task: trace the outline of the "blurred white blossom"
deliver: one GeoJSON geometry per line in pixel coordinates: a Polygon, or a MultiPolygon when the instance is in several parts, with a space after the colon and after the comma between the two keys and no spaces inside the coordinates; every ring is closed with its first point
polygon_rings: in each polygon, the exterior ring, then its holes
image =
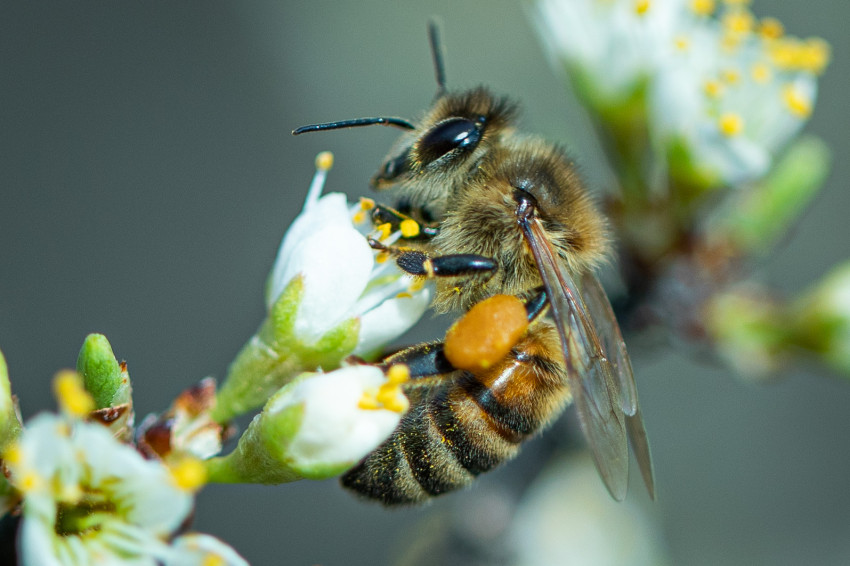
{"type": "Polygon", "coordinates": [[[106,565],[133,564],[154,566],[176,555],[168,541],[189,516],[193,506],[193,491],[198,484],[186,485],[162,463],[146,460],[132,448],[114,439],[107,429],[100,425],[51,415],[41,415],[29,421],[19,441],[4,452],[4,460],[10,472],[10,482],[22,495],[22,519],[18,542],[20,562],[26,566],[48,566],[93,564],[106,565]]]}
{"type": "MultiPolygon", "coordinates": [[[[829,62],[829,45],[816,37],[804,40],[784,35],[783,25],[773,18],[757,19],[744,2],[716,2],[712,0],[542,0],[535,5],[535,21],[553,58],[566,68],[584,101],[591,109],[599,106],[598,96],[608,105],[638,100],[645,113],[647,131],[661,158],[669,160],[673,175],[687,175],[686,183],[711,187],[721,184],[736,185],[756,179],[767,173],[776,154],[796,134],[812,112],[817,90],[816,78],[829,62]]],[[[635,114],[626,114],[631,121],[635,114]]]]}

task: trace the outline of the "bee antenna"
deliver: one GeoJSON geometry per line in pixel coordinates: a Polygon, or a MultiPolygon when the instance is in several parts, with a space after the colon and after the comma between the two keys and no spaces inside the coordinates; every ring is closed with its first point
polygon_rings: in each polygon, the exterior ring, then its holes
{"type": "Polygon", "coordinates": [[[436,19],[432,18],[428,23],[428,31],[429,39],[435,71],[436,79],[438,86],[436,97],[442,96],[446,89],[446,85],[445,68],[443,58],[442,47],[440,39],[440,25],[436,19]]]}
{"type": "Polygon", "coordinates": [[[306,125],[298,128],[292,131],[292,135],[297,135],[308,132],[348,128],[373,125],[378,124],[412,130],[416,127],[408,121],[400,118],[388,117],[368,117],[334,122],[306,125]]]}

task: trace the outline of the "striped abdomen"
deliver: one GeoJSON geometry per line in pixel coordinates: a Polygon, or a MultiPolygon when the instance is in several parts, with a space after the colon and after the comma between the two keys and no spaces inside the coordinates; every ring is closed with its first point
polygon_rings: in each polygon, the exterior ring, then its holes
{"type": "MultiPolygon", "coordinates": [[[[392,436],[342,478],[342,484],[348,488],[389,505],[415,503],[468,484],[477,476],[514,457],[521,442],[538,432],[554,418],[569,399],[557,333],[551,325],[540,323],[533,327],[504,360],[489,370],[476,374],[458,370],[443,374],[415,379],[405,389],[412,406],[392,436]]],[[[389,359],[389,363],[406,355],[405,350],[389,359]]]]}

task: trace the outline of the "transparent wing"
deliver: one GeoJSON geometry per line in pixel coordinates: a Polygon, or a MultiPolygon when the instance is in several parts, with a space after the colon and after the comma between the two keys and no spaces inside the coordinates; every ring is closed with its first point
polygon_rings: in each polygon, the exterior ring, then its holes
{"type": "Polygon", "coordinates": [[[611,363],[606,359],[599,340],[587,314],[576,284],[561,262],[556,260],[539,220],[532,218],[519,221],[533,255],[549,298],[550,304],[562,344],[569,382],[583,433],[588,442],[597,468],[606,486],[614,499],[620,501],[625,497],[628,479],[628,448],[625,419],[611,363]]]}
{"type": "Polygon", "coordinates": [[[638,408],[637,392],[631,364],[620,329],[607,296],[601,284],[594,274],[587,271],[581,278],[581,290],[583,299],[589,315],[598,334],[605,356],[611,363],[620,397],[620,402],[623,412],[630,416],[634,415],[638,408]]]}
{"type": "Polygon", "coordinates": [[[602,285],[593,273],[587,272],[581,277],[581,290],[587,310],[599,335],[604,356],[610,360],[614,370],[615,382],[619,389],[620,403],[626,418],[626,429],[639,466],[641,475],[651,498],[655,500],[655,478],[652,468],[652,457],[649,451],[649,443],[643,423],[632,366],[620,328],[602,285]]]}

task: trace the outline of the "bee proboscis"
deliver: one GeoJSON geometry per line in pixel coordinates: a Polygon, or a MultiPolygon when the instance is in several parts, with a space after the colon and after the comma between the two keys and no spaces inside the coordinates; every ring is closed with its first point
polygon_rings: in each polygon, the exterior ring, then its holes
{"type": "Polygon", "coordinates": [[[439,91],[428,111],[416,122],[384,116],[305,126],[292,133],[382,124],[408,130],[394,146],[371,181],[376,190],[392,189],[397,197],[398,211],[380,206],[372,213],[377,222],[415,220],[423,227],[404,244],[389,249],[403,271],[436,279],[435,307],[438,311],[465,310],[496,293],[522,297],[531,326],[505,357],[489,367],[471,371],[455,369],[445,357],[442,342],[413,346],[383,360],[386,366],[402,362],[410,366],[413,379],[404,386],[412,407],[390,439],[342,477],[343,485],[387,504],[413,503],[467,484],[477,475],[515,456],[521,443],[555,419],[571,398],[576,407],[581,427],[603,481],[614,498],[621,501],[626,495],[630,442],[650,496],[654,497],[653,468],[630,361],[610,304],[593,270],[608,254],[607,226],[565,152],[555,145],[516,130],[516,104],[481,87],[457,92],[447,91],[435,24],[429,28],[439,91]]]}

